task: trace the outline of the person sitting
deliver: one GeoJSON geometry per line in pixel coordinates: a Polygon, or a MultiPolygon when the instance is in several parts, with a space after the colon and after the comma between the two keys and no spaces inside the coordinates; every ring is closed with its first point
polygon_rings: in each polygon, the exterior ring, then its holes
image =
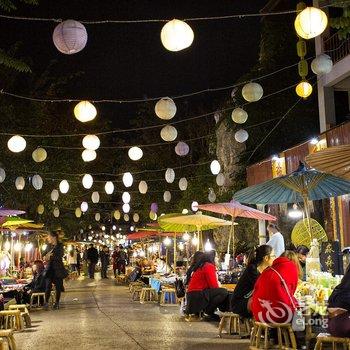
{"type": "Polygon", "coordinates": [[[339,337],[350,337],[350,265],[340,283],[333,291],[328,300],[328,331],[332,336],[339,337]]]}
{"type": "Polygon", "coordinates": [[[45,292],[46,284],[44,271],[45,269],[44,264],[41,260],[37,260],[33,262],[32,270],[33,274],[33,278],[31,282],[24,286],[23,290],[22,299],[22,303],[29,303],[31,294],[34,293],[45,292]]]}
{"type": "Polygon", "coordinates": [[[303,245],[301,245],[297,247],[296,251],[298,255],[299,262],[301,266],[303,271],[303,275],[302,280],[305,281],[306,281],[306,259],[309,252],[309,248],[303,245]]]}
{"type": "Polygon", "coordinates": [[[165,274],[169,274],[171,271],[171,267],[167,264],[165,259],[161,258],[157,258],[156,263],[156,273],[163,275],[165,274]]]}
{"type": "Polygon", "coordinates": [[[188,286],[186,296],[187,304],[185,313],[188,315],[199,314],[203,311],[207,315],[208,319],[217,319],[214,314],[218,307],[222,309],[224,304],[225,306],[228,295],[227,289],[219,288],[217,273],[214,261],[215,261],[215,251],[207,253],[197,254],[194,260],[194,264],[190,267],[187,282],[188,286]]]}
{"type": "Polygon", "coordinates": [[[251,299],[255,283],[259,276],[267,267],[271,266],[275,258],[275,256],[272,247],[268,245],[262,245],[257,247],[249,257],[247,266],[239,280],[234,291],[230,300],[230,311],[239,315],[245,318],[251,318],[251,307],[250,309],[251,299]]]}
{"type": "Polygon", "coordinates": [[[252,298],[251,309],[255,320],[260,322],[273,323],[288,323],[292,321],[293,314],[298,304],[294,296],[297,287],[299,274],[301,270],[297,256],[294,252],[284,252],[282,256],[274,260],[273,264],[262,272],[255,284],[252,298]]]}

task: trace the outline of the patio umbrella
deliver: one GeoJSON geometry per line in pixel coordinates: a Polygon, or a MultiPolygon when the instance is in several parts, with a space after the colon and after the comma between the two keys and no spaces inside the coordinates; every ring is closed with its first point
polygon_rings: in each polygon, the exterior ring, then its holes
{"type": "Polygon", "coordinates": [[[322,171],[350,180],[350,145],[342,145],[328,148],[309,155],[306,158],[307,164],[318,170],[322,171]]]}
{"type": "Polygon", "coordinates": [[[6,220],[2,225],[2,227],[7,228],[17,228],[24,224],[33,223],[33,220],[30,220],[14,216],[15,217],[10,217],[6,219],[6,220]]]}
{"type": "Polygon", "coordinates": [[[5,208],[0,208],[0,217],[11,216],[16,215],[20,215],[25,213],[25,211],[11,209],[5,208]]]}

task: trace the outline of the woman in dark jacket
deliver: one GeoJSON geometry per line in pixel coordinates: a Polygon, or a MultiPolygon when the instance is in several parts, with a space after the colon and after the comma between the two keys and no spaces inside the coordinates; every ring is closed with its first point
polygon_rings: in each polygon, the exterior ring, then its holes
{"type": "Polygon", "coordinates": [[[53,308],[55,309],[59,309],[59,303],[61,294],[64,290],[63,279],[67,277],[68,273],[64,266],[63,261],[64,249],[62,243],[58,241],[58,232],[50,232],[48,236],[48,240],[49,244],[47,253],[44,254],[44,258],[47,262],[45,273],[46,283],[46,288],[45,292],[46,302],[49,300],[51,293],[53,283],[55,285],[56,293],[56,299],[53,308]]]}
{"type": "Polygon", "coordinates": [[[46,288],[45,274],[44,273],[45,268],[43,262],[40,260],[35,260],[32,267],[33,274],[33,278],[31,282],[24,286],[23,291],[22,298],[22,302],[20,302],[24,304],[30,302],[30,297],[32,293],[34,293],[45,292],[46,288]]]}

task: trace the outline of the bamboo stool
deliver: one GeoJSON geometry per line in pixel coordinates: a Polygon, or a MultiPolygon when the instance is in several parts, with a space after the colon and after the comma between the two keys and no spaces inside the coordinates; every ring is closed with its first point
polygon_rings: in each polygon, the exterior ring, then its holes
{"type": "Polygon", "coordinates": [[[149,302],[157,302],[158,300],[158,296],[156,290],[153,288],[148,287],[144,287],[141,289],[140,298],[140,303],[143,304],[149,302]]]}
{"type": "Polygon", "coordinates": [[[332,346],[332,350],[336,350],[337,349],[337,345],[342,345],[344,350],[350,350],[350,338],[346,338],[334,337],[329,334],[325,333],[321,333],[316,337],[317,341],[314,350],[322,350],[324,344],[331,344],[332,346]]]}
{"type": "Polygon", "coordinates": [[[12,350],[16,350],[17,349],[15,340],[13,330],[0,330],[0,337],[3,341],[2,346],[3,347],[0,347],[1,350],[6,349],[12,350]],[[7,343],[7,347],[6,348],[4,344],[5,344],[7,343]]]}
{"type": "Polygon", "coordinates": [[[0,311],[0,316],[1,324],[3,329],[12,329],[18,331],[22,331],[24,328],[23,320],[21,315],[21,311],[17,310],[7,310],[5,311],[0,311]]]}
{"type": "Polygon", "coordinates": [[[219,337],[221,337],[223,332],[228,323],[227,335],[236,335],[240,338],[245,337],[249,337],[251,333],[251,327],[250,320],[245,318],[240,317],[240,315],[230,312],[226,312],[222,314],[222,315],[219,326],[219,337]],[[243,332],[242,334],[242,330],[243,328],[243,332]]]}
{"type": "Polygon", "coordinates": [[[176,292],[174,288],[162,288],[160,298],[160,306],[178,306],[178,300],[176,294],[176,292]]]}
{"type": "Polygon", "coordinates": [[[278,348],[287,350],[290,349],[296,350],[297,346],[295,336],[291,324],[278,324],[268,323],[254,322],[254,324],[250,340],[250,345],[249,350],[255,350],[262,349],[266,350],[270,348],[270,333],[269,335],[271,329],[276,329],[277,333],[278,341],[278,348]]]}
{"type": "Polygon", "coordinates": [[[39,293],[32,293],[31,296],[30,300],[30,304],[29,308],[31,309],[35,307],[36,308],[41,308],[40,302],[42,297],[45,305],[46,301],[45,293],[41,292],[37,292],[39,293]]]}
{"type": "Polygon", "coordinates": [[[137,282],[130,282],[129,285],[129,289],[130,293],[132,293],[134,288],[137,287],[141,287],[141,288],[145,286],[145,284],[144,283],[140,281],[135,281],[137,282]]]}
{"type": "Polygon", "coordinates": [[[116,278],[116,283],[121,284],[127,283],[126,282],[126,275],[124,274],[120,274],[122,275],[117,275],[116,278]]]}
{"type": "Polygon", "coordinates": [[[135,287],[133,287],[131,295],[132,299],[132,301],[140,301],[141,292],[143,287],[141,286],[137,287],[136,285],[135,287]]]}
{"type": "Polygon", "coordinates": [[[21,316],[23,320],[26,327],[31,327],[31,320],[28,309],[26,304],[15,304],[17,305],[13,305],[9,306],[9,310],[18,310],[21,312],[21,316]]]}

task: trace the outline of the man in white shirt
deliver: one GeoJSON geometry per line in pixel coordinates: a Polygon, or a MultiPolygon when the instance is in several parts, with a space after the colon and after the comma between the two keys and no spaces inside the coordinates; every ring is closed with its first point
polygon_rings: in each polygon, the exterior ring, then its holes
{"type": "Polygon", "coordinates": [[[268,231],[270,235],[270,239],[266,244],[271,246],[273,249],[277,259],[285,250],[285,246],[284,239],[283,235],[279,232],[279,228],[276,224],[270,223],[267,228],[268,231]]]}

